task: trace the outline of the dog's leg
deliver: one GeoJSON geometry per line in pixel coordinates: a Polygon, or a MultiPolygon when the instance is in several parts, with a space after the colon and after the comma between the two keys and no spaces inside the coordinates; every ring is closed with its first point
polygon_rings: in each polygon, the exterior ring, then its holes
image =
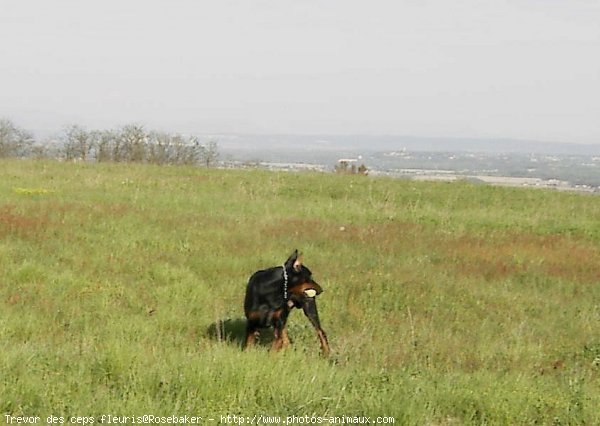
{"type": "Polygon", "coordinates": [[[314,298],[306,298],[302,306],[303,310],[305,314],[309,319],[316,331],[319,339],[322,352],[324,356],[328,356],[330,353],[330,349],[326,334],[322,328],[320,322],[317,309],[316,302],[314,298]]]}
{"type": "Polygon", "coordinates": [[[289,346],[289,341],[285,327],[287,317],[286,312],[283,308],[279,310],[274,312],[273,315],[274,339],[272,347],[272,350],[278,351],[285,347],[289,346]]]}
{"type": "Polygon", "coordinates": [[[279,326],[274,326],[274,338],[272,346],[271,350],[275,351],[279,351],[283,347],[282,330],[279,326]]]}
{"type": "Polygon", "coordinates": [[[330,349],[326,335],[326,334],[322,328],[318,328],[317,330],[317,334],[320,341],[321,348],[323,355],[327,357],[330,353],[330,349]]]}
{"type": "Polygon", "coordinates": [[[283,348],[285,348],[289,347],[290,343],[289,337],[287,332],[287,328],[284,327],[282,330],[282,340],[283,348]]]}
{"type": "Polygon", "coordinates": [[[277,351],[288,348],[290,344],[290,342],[287,331],[284,324],[284,326],[274,326],[274,339],[272,347],[272,350],[277,351]]]}
{"type": "Polygon", "coordinates": [[[248,322],[246,329],[246,331],[245,348],[250,347],[254,345],[260,333],[258,329],[255,325],[250,322],[248,322]]]}

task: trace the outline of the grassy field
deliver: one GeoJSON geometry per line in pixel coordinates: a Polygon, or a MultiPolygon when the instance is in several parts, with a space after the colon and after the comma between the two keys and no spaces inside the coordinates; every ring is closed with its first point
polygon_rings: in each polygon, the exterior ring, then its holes
{"type": "Polygon", "coordinates": [[[428,183],[336,175],[107,164],[87,164],[2,160],[0,172],[0,423],[9,421],[6,415],[64,416],[88,416],[99,422],[100,416],[193,415],[219,420],[221,415],[318,416],[391,416],[397,424],[600,424],[600,197],[546,191],[477,186],[467,183],[428,183]],[[331,359],[322,359],[313,330],[300,311],[292,313],[288,327],[293,347],[280,354],[269,353],[268,335],[256,349],[240,351],[244,328],[242,302],[248,276],[257,269],[281,264],[296,247],[304,253],[305,262],[325,291],[319,298],[320,315],[332,347],[331,359]]]}

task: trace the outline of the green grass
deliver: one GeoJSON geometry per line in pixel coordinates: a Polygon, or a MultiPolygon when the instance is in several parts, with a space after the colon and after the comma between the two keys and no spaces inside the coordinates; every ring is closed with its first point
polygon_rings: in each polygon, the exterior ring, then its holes
{"type": "Polygon", "coordinates": [[[600,415],[600,197],[546,191],[480,186],[464,183],[431,183],[334,175],[109,164],[86,164],[1,160],[0,173],[0,414],[61,416],[140,415],[238,415],[393,416],[398,424],[599,424],[600,415]],[[257,269],[281,264],[295,247],[304,252],[306,262],[326,291],[319,297],[320,315],[332,347],[332,359],[321,359],[313,330],[300,312],[293,313],[288,324],[293,347],[280,354],[269,353],[268,338],[254,350],[240,351],[244,328],[242,302],[248,276],[257,269]]]}

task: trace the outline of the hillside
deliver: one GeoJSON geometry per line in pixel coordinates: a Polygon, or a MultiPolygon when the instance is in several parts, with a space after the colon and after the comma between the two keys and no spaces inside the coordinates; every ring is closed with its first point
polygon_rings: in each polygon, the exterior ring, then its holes
{"type": "Polygon", "coordinates": [[[576,155],[587,156],[595,156],[600,155],[600,144],[587,144],[551,142],[504,138],[478,138],[422,137],[403,135],[363,135],[359,134],[341,135],[306,135],[268,134],[260,135],[238,134],[230,134],[214,135],[202,135],[201,139],[216,139],[224,149],[231,152],[239,152],[258,151],[265,155],[272,151],[287,152],[318,152],[322,154],[348,152],[370,153],[372,152],[405,150],[420,152],[462,152],[498,154],[576,155]]]}
{"type": "Polygon", "coordinates": [[[253,170],[219,170],[189,167],[0,160],[0,314],[1,415],[86,416],[98,423],[102,415],[143,416],[196,415],[213,424],[226,415],[310,416],[390,416],[399,424],[529,424],[600,423],[600,339],[597,334],[600,315],[600,198],[591,196],[547,191],[474,185],[466,182],[438,183],[316,173],[282,173],[253,170]],[[268,335],[256,349],[240,351],[244,328],[242,304],[246,281],[255,270],[280,264],[295,247],[303,252],[306,264],[325,290],[318,300],[322,323],[330,338],[332,358],[321,359],[313,330],[300,311],[292,313],[289,325],[292,348],[280,354],[270,354],[268,335]]]}

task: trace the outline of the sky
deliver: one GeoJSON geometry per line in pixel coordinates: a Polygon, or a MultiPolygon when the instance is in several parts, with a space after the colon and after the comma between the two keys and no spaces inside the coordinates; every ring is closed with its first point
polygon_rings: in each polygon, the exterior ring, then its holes
{"type": "Polygon", "coordinates": [[[511,138],[555,142],[600,144],[600,0],[251,0],[0,0],[0,116],[40,135],[59,131],[72,123],[95,129],[106,129],[137,122],[151,129],[188,133],[317,134],[405,135],[425,137],[511,138]]]}

